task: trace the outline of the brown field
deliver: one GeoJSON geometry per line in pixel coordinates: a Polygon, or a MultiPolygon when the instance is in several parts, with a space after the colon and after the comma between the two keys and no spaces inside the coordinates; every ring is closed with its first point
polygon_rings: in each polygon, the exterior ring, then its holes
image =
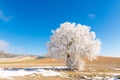
{"type": "MultiPolygon", "coordinates": [[[[60,60],[57,60],[49,58],[37,59],[34,57],[21,57],[23,58],[19,57],[21,58],[17,57],[19,58],[12,58],[4,59],[0,59],[0,67],[6,68],[9,67],[16,67],[14,68],[19,67],[17,68],[22,67],[30,67],[45,66],[60,66],[65,65],[65,62],[60,60]]],[[[98,59],[92,61],[86,60],[85,65],[85,69],[109,69],[116,68],[120,68],[120,58],[114,57],[107,57],[99,56],[98,59]]]]}
{"type": "Polygon", "coordinates": [[[38,75],[33,77],[28,75],[29,76],[21,77],[15,77],[16,80],[69,80],[71,79],[63,78],[58,76],[52,77],[48,76],[46,77],[38,75]]]}
{"type": "MultiPolygon", "coordinates": [[[[91,73],[86,75],[92,76],[91,75],[92,72],[92,75],[96,75],[99,72],[107,73],[108,72],[115,72],[120,73],[120,70],[114,70],[118,68],[120,69],[120,58],[114,57],[107,57],[99,56],[97,60],[89,61],[86,59],[85,68],[85,70],[80,72],[66,71],[61,71],[66,73],[71,77],[70,79],[64,78],[58,76],[52,77],[44,77],[39,75],[35,76],[30,76],[30,75],[23,77],[15,77],[14,76],[15,80],[79,80],[75,77],[82,75],[86,73],[91,73]]],[[[17,57],[19,58],[2,59],[0,59],[0,67],[7,68],[13,67],[15,68],[28,67],[32,67],[47,66],[60,66],[65,65],[65,62],[60,60],[56,60],[49,58],[37,59],[34,57],[19,57],[21,58],[17,57]]],[[[4,80],[5,79],[0,79],[0,80],[4,80]]]]}
{"type": "Polygon", "coordinates": [[[60,61],[60,60],[55,60],[50,58],[44,58],[44,59],[37,59],[33,57],[29,57],[29,58],[27,57],[27,58],[16,58],[16,59],[13,59],[11,58],[11,59],[6,59],[5,60],[3,59],[3,60],[0,60],[0,67],[3,67],[3,68],[9,68],[12,67],[12,68],[22,68],[22,67],[57,66],[57,65],[60,66],[60,65],[65,65],[63,61],[60,61]],[[11,59],[12,59],[12,60],[11,59]]]}
{"type": "Polygon", "coordinates": [[[98,60],[88,61],[87,59],[85,66],[86,64],[86,68],[89,69],[103,70],[110,70],[115,68],[119,68],[120,70],[120,58],[118,57],[106,57],[100,56],[96,59],[98,60]]]}

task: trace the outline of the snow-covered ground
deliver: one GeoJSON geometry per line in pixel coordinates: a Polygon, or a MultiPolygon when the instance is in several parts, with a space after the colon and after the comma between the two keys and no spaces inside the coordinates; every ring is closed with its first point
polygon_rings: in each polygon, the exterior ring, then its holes
{"type": "MultiPolygon", "coordinates": [[[[60,70],[64,70],[69,69],[65,66],[45,66],[41,67],[34,67],[20,68],[3,68],[5,69],[1,68],[0,69],[0,78],[6,79],[9,80],[16,80],[11,77],[14,76],[23,76],[28,75],[35,76],[33,75],[38,74],[42,76],[58,76],[65,77],[69,78],[67,74],[65,73],[61,73],[57,71],[60,70]]],[[[84,75],[83,77],[87,80],[87,79],[98,80],[120,80],[117,76],[120,76],[120,73],[107,73],[105,74],[111,75],[113,76],[99,77],[101,76],[88,77],[84,75]]]]}
{"type": "Polygon", "coordinates": [[[57,67],[51,66],[46,66],[44,67],[36,67],[22,68],[8,68],[4,69],[0,68],[0,78],[2,78],[10,80],[15,80],[11,77],[14,76],[19,76],[32,75],[34,76],[34,74],[39,74],[43,76],[62,76],[63,77],[68,76],[64,73],[62,73],[55,71],[54,71],[50,69],[55,69],[53,68],[58,69],[67,68],[64,66],[55,66],[57,67]]]}

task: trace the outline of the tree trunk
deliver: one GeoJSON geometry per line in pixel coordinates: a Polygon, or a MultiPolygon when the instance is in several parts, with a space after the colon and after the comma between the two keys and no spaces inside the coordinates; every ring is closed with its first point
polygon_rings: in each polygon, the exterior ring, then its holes
{"type": "Polygon", "coordinates": [[[67,54],[66,66],[67,66],[72,70],[76,70],[74,63],[74,56],[67,54]]]}
{"type": "Polygon", "coordinates": [[[71,55],[67,54],[66,65],[67,66],[72,70],[76,70],[79,71],[83,70],[84,66],[84,63],[78,55],[71,55]]]}

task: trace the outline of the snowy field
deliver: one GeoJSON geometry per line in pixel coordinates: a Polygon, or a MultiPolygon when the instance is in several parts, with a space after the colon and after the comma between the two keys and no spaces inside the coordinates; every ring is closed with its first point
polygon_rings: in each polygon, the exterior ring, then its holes
{"type": "MultiPolygon", "coordinates": [[[[1,68],[0,71],[0,77],[1,79],[12,80],[17,80],[12,77],[18,76],[22,76],[22,77],[26,75],[28,75],[35,76],[36,74],[47,77],[48,76],[58,76],[66,78],[69,78],[69,75],[67,73],[59,72],[59,70],[64,70],[62,71],[67,70],[69,69],[65,66],[46,66],[42,67],[35,67],[21,68],[1,68]]],[[[83,75],[84,79],[87,80],[85,79],[99,80],[120,80],[120,79],[118,79],[118,76],[120,76],[120,73],[106,73],[113,76],[99,77],[101,76],[95,76],[91,78],[92,77],[88,77],[85,75],[83,75]]]]}
{"type": "Polygon", "coordinates": [[[0,78],[11,80],[15,80],[11,77],[14,76],[21,76],[30,75],[35,76],[33,75],[38,74],[44,76],[56,76],[67,77],[67,74],[58,72],[54,70],[58,70],[67,69],[67,67],[65,66],[55,66],[57,67],[51,66],[46,66],[44,67],[36,67],[22,68],[3,68],[5,69],[1,68],[0,71],[0,78]]]}

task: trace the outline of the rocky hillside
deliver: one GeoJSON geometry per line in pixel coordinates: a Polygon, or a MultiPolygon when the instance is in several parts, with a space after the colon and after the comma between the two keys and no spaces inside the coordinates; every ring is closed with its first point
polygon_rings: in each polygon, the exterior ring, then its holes
{"type": "Polygon", "coordinates": [[[3,51],[1,51],[0,54],[0,58],[8,58],[17,57],[18,55],[7,53],[3,51]]]}

